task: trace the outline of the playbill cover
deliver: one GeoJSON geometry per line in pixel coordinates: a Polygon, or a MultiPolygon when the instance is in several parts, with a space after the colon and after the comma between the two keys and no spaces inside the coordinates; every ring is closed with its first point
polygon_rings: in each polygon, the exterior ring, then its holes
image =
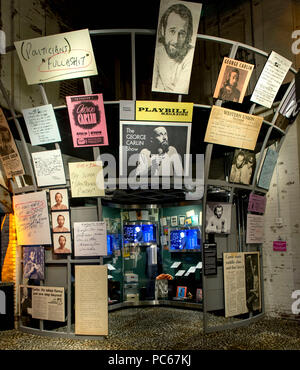
{"type": "Polygon", "coordinates": [[[244,98],[249,81],[254,67],[254,65],[226,57],[224,57],[214,93],[213,97],[219,99],[226,101],[231,101],[235,102],[242,103],[244,98]]]}
{"type": "Polygon", "coordinates": [[[25,173],[20,156],[11,132],[8,125],[6,118],[1,108],[0,109],[0,158],[7,178],[11,178],[15,176],[23,175],[25,173]]]}
{"type": "Polygon", "coordinates": [[[153,72],[152,85],[152,91],[184,94],[188,94],[195,47],[202,5],[203,4],[182,1],[166,0],[161,0],[160,7],[157,33],[153,72]]]}
{"type": "Polygon", "coordinates": [[[136,105],[133,101],[121,101],[120,106],[120,172],[121,176],[138,176],[142,177],[155,176],[172,176],[180,171],[188,173],[188,161],[185,161],[184,154],[189,154],[191,129],[193,109],[193,103],[167,102],[141,101],[136,101],[136,105]]]}
{"type": "Polygon", "coordinates": [[[108,140],[105,113],[102,94],[94,94],[90,95],[68,96],[66,98],[73,140],[73,147],[82,147],[101,146],[108,145],[108,140]]]}

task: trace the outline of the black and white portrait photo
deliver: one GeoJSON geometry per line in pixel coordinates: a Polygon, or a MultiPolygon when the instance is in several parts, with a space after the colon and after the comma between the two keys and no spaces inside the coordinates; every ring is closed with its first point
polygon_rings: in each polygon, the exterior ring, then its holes
{"type": "Polygon", "coordinates": [[[27,247],[23,247],[23,275],[24,279],[35,280],[43,280],[44,278],[44,247],[39,246],[35,246],[33,247],[29,246],[27,247]]]}
{"type": "Polygon", "coordinates": [[[255,153],[247,150],[241,149],[237,149],[234,153],[233,161],[231,166],[229,180],[230,182],[244,184],[248,185],[251,183],[255,169],[256,165],[256,160],[255,153]]]}
{"type": "Polygon", "coordinates": [[[205,233],[222,233],[226,234],[230,233],[231,225],[231,204],[222,202],[207,202],[206,215],[206,226],[205,233]]]}
{"type": "Polygon", "coordinates": [[[151,176],[171,176],[181,171],[187,170],[184,161],[184,155],[189,154],[190,142],[190,135],[191,127],[190,123],[157,122],[120,121],[120,136],[122,148],[120,155],[120,159],[123,171],[127,167],[127,174],[130,175],[146,177],[151,176]],[[134,154],[134,157],[130,157],[134,154]]]}
{"type": "Polygon", "coordinates": [[[200,18],[202,4],[189,2],[169,0],[161,0],[160,7],[157,33],[152,84],[152,91],[176,93],[181,94],[188,94],[191,73],[193,62],[196,40],[200,18]]]}
{"type": "Polygon", "coordinates": [[[246,296],[246,304],[249,311],[257,310],[261,308],[260,293],[260,281],[259,258],[259,252],[254,252],[250,253],[244,253],[245,262],[246,296]]]}

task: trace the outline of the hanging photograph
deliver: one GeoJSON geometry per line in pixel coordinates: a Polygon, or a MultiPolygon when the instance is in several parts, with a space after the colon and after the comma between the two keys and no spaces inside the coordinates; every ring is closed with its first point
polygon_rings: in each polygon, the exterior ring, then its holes
{"type": "Polygon", "coordinates": [[[32,108],[24,109],[22,111],[27,129],[30,139],[32,146],[51,143],[60,142],[61,140],[60,134],[57,123],[54,110],[51,104],[41,106],[32,108]]]}
{"type": "Polygon", "coordinates": [[[44,83],[91,76],[98,74],[91,41],[88,29],[84,29],[63,33],[14,42],[15,47],[25,75],[26,79],[28,85],[44,83]]]}
{"type": "Polygon", "coordinates": [[[71,237],[71,233],[56,233],[54,234],[53,235],[53,243],[54,253],[57,254],[71,254],[72,250],[71,237]]]}
{"type": "Polygon", "coordinates": [[[53,212],[51,213],[52,217],[52,229],[53,233],[70,232],[70,219],[69,212],[65,211],[61,212],[53,212]]]}
{"type": "Polygon", "coordinates": [[[27,247],[23,247],[23,277],[24,279],[35,280],[44,280],[44,270],[45,272],[44,263],[44,247],[40,246],[29,246],[27,247]]]}
{"type": "Polygon", "coordinates": [[[252,181],[253,176],[255,171],[256,164],[256,160],[255,153],[244,149],[237,149],[234,153],[233,159],[230,171],[229,180],[230,182],[249,185],[252,181]]]}
{"type": "Polygon", "coordinates": [[[68,190],[67,188],[62,188],[64,189],[56,189],[50,190],[50,206],[52,211],[56,211],[65,210],[69,209],[68,190]]]}
{"type": "Polygon", "coordinates": [[[54,150],[46,150],[46,151],[31,153],[32,157],[38,186],[40,187],[66,184],[66,181],[62,157],[60,149],[56,149],[54,150]]]}
{"type": "Polygon", "coordinates": [[[73,145],[75,148],[80,147],[87,147],[108,145],[108,141],[105,112],[102,94],[94,94],[92,95],[66,96],[67,105],[73,140],[73,145]]]}
{"type": "Polygon", "coordinates": [[[161,0],[159,14],[154,61],[152,84],[152,91],[182,94],[188,94],[195,47],[201,12],[202,4],[182,1],[166,0],[161,0]]]}
{"type": "Polygon", "coordinates": [[[254,67],[254,65],[226,57],[224,58],[218,78],[216,86],[213,97],[219,99],[226,101],[231,101],[235,102],[242,103],[244,98],[249,81],[254,67]]]}
{"type": "Polygon", "coordinates": [[[38,191],[40,192],[35,192],[17,195],[13,195],[13,201],[16,224],[16,228],[18,245],[47,245],[51,244],[51,238],[47,200],[46,191],[38,191]]]}
{"type": "Polygon", "coordinates": [[[0,157],[7,179],[11,178],[14,176],[19,176],[25,174],[22,162],[17,148],[13,137],[9,127],[5,115],[0,107],[0,157]]]}
{"type": "Polygon", "coordinates": [[[206,226],[205,233],[219,233],[226,234],[230,233],[231,225],[231,209],[232,205],[230,203],[214,202],[207,202],[206,213],[206,226]]]}

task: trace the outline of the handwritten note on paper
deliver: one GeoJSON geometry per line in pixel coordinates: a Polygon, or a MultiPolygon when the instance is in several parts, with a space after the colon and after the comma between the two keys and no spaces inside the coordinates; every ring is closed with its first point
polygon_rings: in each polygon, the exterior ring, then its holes
{"type": "Polygon", "coordinates": [[[74,222],[74,236],[75,256],[103,256],[107,255],[107,240],[106,225],[105,221],[97,221],[95,222],[74,222]]]}
{"type": "Polygon", "coordinates": [[[51,244],[51,238],[46,192],[45,190],[40,192],[30,193],[13,196],[13,202],[16,221],[17,240],[19,245],[30,245],[51,244]]]}
{"type": "Polygon", "coordinates": [[[268,108],[271,107],[278,91],[288,71],[292,64],[292,62],[273,51],[272,51],[268,59],[258,80],[250,100],[253,102],[260,104],[268,108]]]}
{"type": "Polygon", "coordinates": [[[104,186],[104,182],[102,165],[102,161],[94,161],[90,162],[69,162],[69,170],[71,186],[71,192],[73,198],[80,197],[96,197],[105,195],[104,186]]]}
{"type": "Polygon", "coordinates": [[[57,142],[61,142],[61,139],[53,107],[51,104],[41,106],[32,108],[24,109],[22,111],[28,132],[30,139],[32,145],[38,145],[57,142]]]}
{"type": "Polygon", "coordinates": [[[263,117],[253,115],[217,106],[213,106],[210,115],[204,140],[206,142],[251,150],[255,149],[258,136],[262,123],[263,117]]]}
{"type": "Polygon", "coordinates": [[[14,42],[16,50],[25,74],[28,85],[44,83],[49,82],[90,76],[98,74],[88,28],[82,30],[74,31],[65,33],[21,41],[14,42]]]}
{"type": "Polygon", "coordinates": [[[64,169],[62,157],[60,149],[50,150],[39,152],[32,153],[33,162],[37,181],[38,186],[44,186],[59,185],[66,184],[66,181],[64,169]]]}

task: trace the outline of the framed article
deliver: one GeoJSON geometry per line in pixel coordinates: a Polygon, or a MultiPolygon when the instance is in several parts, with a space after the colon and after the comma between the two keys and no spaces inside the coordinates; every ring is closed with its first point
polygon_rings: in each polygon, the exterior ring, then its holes
{"type": "Polygon", "coordinates": [[[224,58],[218,78],[216,86],[213,97],[219,99],[227,101],[231,101],[235,102],[242,103],[244,98],[249,81],[254,67],[254,65],[226,57],[224,58]]]}

